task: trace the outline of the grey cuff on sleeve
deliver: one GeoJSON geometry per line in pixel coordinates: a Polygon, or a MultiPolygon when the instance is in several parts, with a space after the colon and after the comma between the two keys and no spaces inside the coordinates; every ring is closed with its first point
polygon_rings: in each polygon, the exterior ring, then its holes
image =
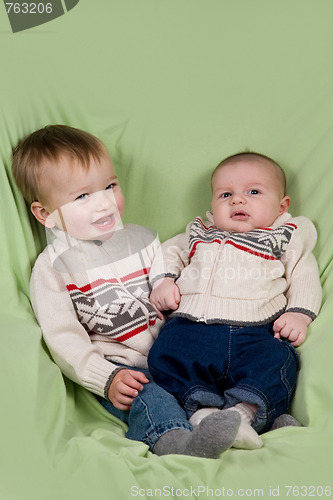
{"type": "Polygon", "coordinates": [[[152,289],[155,282],[161,279],[171,277],[169,278],[173,278],[176,281],[179,277],[180,276],[175,274],[169,273],[164,273],[166,274],[161,274],[152,279],[149,284],[150,291],[150,293],[152,289]]]}
{"type": "Polygon", "coordinates": [[[317,315],[313,312],[307,309],[303,308],[300,308],[295,307],[287,309],[286,310],[285,312],[295,312],[304,314],[308,316],[313,320],[316,319],[317,315]]]}
{"type": "Polygon", "coordinates": [[[112,382],[116,374],[120,371],[124,369],[126,369],[126,367],[118,367],[112,372],[108,379],[104,389],[104,398],[108,400],[109,402],[108,392],[112,382]]]}

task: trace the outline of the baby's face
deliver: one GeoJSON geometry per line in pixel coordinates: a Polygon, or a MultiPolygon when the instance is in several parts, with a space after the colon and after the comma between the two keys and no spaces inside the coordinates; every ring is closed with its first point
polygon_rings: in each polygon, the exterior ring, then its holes
{"type": "Polygon", "coordinates": [[[282,186],[274,166],[264,159],[256,159],[246,160],[235,160],[223,166],[215,172],[212,181],[212,209],[214,221],[217,228],[232,232],[248,232],[254,229],[263,228],[271,226],[277,217],[288,210],[290,203],[289,197],[283,195],[282,186]]]}
{"type": "Polygon", "coordinates": [[[49,227],[56,226],[77,239],[90,240],[106,240],[111,237],[114,231],[121,223],[121,219],[124,209],[124,198],[118,181],[114,173],[112,162],[110,157],[106,155],[99,162],[92,158],[88,169],[77,163],[68,166],[68,158],[64,157],[58,167],[54,169],[48,168],[43,181],[45,185],[43,190],[46,199],[45,208],[50,214],[45,225],[49,227]]]}

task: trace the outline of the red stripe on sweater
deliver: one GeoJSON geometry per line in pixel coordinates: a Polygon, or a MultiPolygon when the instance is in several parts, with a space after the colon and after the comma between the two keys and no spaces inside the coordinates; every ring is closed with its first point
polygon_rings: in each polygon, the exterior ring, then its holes
{"type": "Polygon", "coordinates": [[[212,229],[216,228],[215,227],[214,225],[211,225],[207,227],[200,218],[196,218],[195,220],[199,222],[201,225],[202,226],[207,230],[212,229]]]}
{"type": "Polygon", "coordinates": [[[263,258],[267,260],[278,260],[276,257],[266,254],[258,252],[254,250],[252,250],[244,246],[237,244],[234,242],[230,240],[226,240],[225,244],[229,244],[235,247],[236,248],[246,252],[263,258]]]}
{"type": "MultiPolygon", "coordinates": [[[[278,228],[273,229],[273,228],[268,227],[265,227],[261,228],[257,228],[260,230],[268,231],[272,231],[278,229],[278,228]]],[[[296,225],[293,223],[286,223],[282,225],[285,226],[290,226],[294,228],[295,229],[297,229],[297,225],[296,225]]]]}
{"type": "Polygon", "coordinates": [[[214,243],[222,244],[220,243],[222,242],[218,239],[215,239],[211,241],[204,241],[202,240],[198,241],[194,244],[192,249],[190,253],[190,258],[192,258],[196,250],[197,245],[201,243],[209,244],[214,243]]]}
{"type": "Polygon", "coordinates": [[[79,287],[74,284],[68,284],[67,286],[67,290],[70,291],[75,290],[79,290],[83,292],[85,292],[97,287],[103,284],[108,283],[112,284],[117,283],[117,279],[104,280],[106,279],[100,279],[93,281],[93,282],[83,286],[84,287],[79,287]]]}
{"type": "Polygon", "coordinates": [[[147,324],[144,324],[118,337],[114,338],[117,342],[123,342],[136,335],[146,330],[147,330],[147,324]]]}
{"type": "MultiPolygon", "coordinates": [[[[93,281],[93,282],[83,286],[84,287],[79,287],[74,284],[68,284],[67,286],[67,290],[70,291],[74,290],[78,290],[84,293],[106,283],[113,284],[117,283],[119,281],[118,280],[114,278],[108,280],[104,279],[100,279],[93,281]]],[[[145,268],[144,269],[131,273],[120,278],[121,282],[123,283],[141,276],[148,275],[149,273],[149,269],[145,268]]]]}
{"type": "MultiPolygon", "coordinates": [[[[123,342],[148,329],[147,325],[145,324],[144,324],[118,337],[113,338],[118,342],[123,342]]],[[[152,319],[154,320],[149,320],[149,326],[154,326],[156,323],[156,319],[152,319]]],[[[93,334],[96,332],[91,332],[89,333],[93,334]]]]}
{"type": "Polygon", "coordinates": [[[140,270],[129,274],[121,278],[121,282],[125,282],[129,280],[134,279],[141,276],[148,275],[150,270],[151,269],[144,268],[140,270]]]}

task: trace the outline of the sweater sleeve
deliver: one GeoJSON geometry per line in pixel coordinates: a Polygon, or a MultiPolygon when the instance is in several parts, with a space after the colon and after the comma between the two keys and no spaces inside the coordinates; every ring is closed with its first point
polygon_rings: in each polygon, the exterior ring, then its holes
{"type": "Polygon", "coordinates": [[[53,268],[46,252],[38,257],[31,276],[30,287],[31,302],[38,322],[43,332],[43,336],[53,358],[64,374],[73,381],[83,386],[93,393],[106,397],[108,388],[118,367],[105,359],[101,350],[91,342],[89,335],[78,320],[69,295],[60,273],[56,272],[53,268]]]}
{"type": "Polygon", "coordinates": [[[316,260],[312,252],[317,240],[317,235],[316,230],[312,222],[308,219],[304,217],[294,219],[298,228],[294,232],[288,248],[282,258],[282,260],[285,265],[285,275],[288,287],[286,292],[287,302],[286,312],[301,312],[315,319],[319,312],[321,304],[322,292],[319,276],[318,268],[316,260]]]}
{"type": "Polygon", "coordinates": [[[151,286],[158,280],[164,277],[171,277],[176,280],[180,275],[182,271],[189,263],[189,234],[191,229],[192,223],[187,226],[185,234],[184,232],[168,240],[162,244],[156,253],[154,260],[151,267],[150,276],[150,280],[151,286]]]}

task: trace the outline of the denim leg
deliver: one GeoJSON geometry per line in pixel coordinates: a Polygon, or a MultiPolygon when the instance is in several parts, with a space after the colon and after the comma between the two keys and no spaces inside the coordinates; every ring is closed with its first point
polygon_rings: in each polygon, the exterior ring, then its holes
{"type": "Polygon", "coordinates": [[[286,341],[275,339],[271,325],[242,327],[214,324],[195,323],[182,318],[173,318],[163,327],[148,356],[148,363],[154,379],[166,390],[173,394],[184,408],[188,419],[198,408],[213,406],[220,408],[228,408],[242,401],[257,404],[258,409],[254,426],[256,430],[262,432],[270,428],[276,417],[286,412],[295,389],[298,369],[298,357],[294,348],[286,341]]]}
{"type": "Polygon", "coordinates": [[[152,380],[152,377],[148,370],[126,367],[133,370],[137,370],[143,372],[149,380],[149,383],[143,384],[143,389],[133,401],[130,411],[123,411],[118,409],[109,401],[103,398],[98,397],[98,400],[107,411],[128,425],[127,438],[133,440],[142,441],[152,449],[157,440],[167,431],[179,428],[186,429],[192,431],[192,426],[188,421],[185,413],[176,400],[172,395],[165,391],[152,380]]]}
{"type": "Polygon", "coordinates": [[[258,432],[263,432],[269,429],[277,417],[286,412],[290,404],[296,385],[298,366],[298,356],[295,349],[286,341],[274,338],[271,325],[243,328],[233,333],[231,341],[233,355],[231,356],[230,369],[228,375],[228,387],[225,391],[225,408],[232,406],[241,401],[257,404],[258,408],[256,419],[253,426],[258,432]]]}
{"type": "Polygon", "coordinates": [[[229,327],[225,325],[209,325],[202,323],[196,323],[183,318],[174,318],[166,323],[152,347],[148,356],[148,363],[150,371],[157,383],[175,396],[185,410],[188,418],[197,410],[203,407],[217,407],[222,408],[224,404],[223,390],[219,386],[223,377],[223,367],[228,363],[228,335],[229,327]]]}

